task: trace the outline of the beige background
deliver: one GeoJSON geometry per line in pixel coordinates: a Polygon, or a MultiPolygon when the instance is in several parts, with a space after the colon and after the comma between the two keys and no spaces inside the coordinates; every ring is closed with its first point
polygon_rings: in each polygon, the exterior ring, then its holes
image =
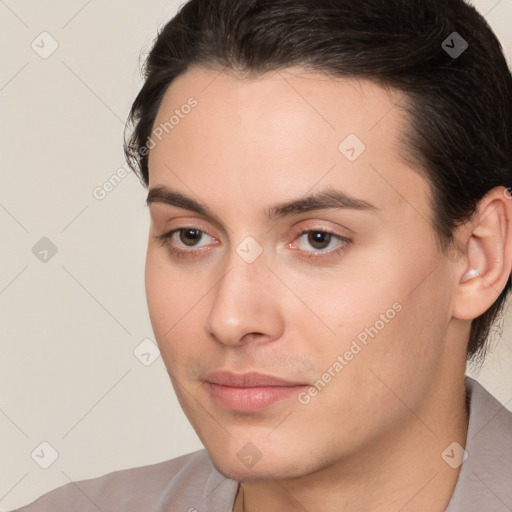
{"type": "MultiPolygon", "coordinates": [[[[158,356],[154,347],[144,291],[144,263],[149,216],[144,204],[146,191],[131,172],[100,201],[92,193],[114,174],[123,175],[122,142],[124,123],[132,100],[141,84],[139,66],[159,27],[171,17],[181,2],[162,0],[54,0],[50,1],[0,0],[0,44],[2,51],[0,74],[0,147],[1,153],[0,224],[2,243],[0,274],[1,357],[0,362],[0,512],[15,508],[62,484],[121,469],[159,462],[203,447],[179,407],[160,357],[146,367],[135,354],[151,352],[141,360],[158,356]],[[58,250],[43,263],[31,250],[39,242],[39,258],[45,257],[45,236],[58,250]],[[40,467],[52,461],[53,448],[59,456],[47,470],[40,467]],[[55,53],[47,55],[57,43],[55,53]]],[[[507,317],[503,339],[477,378],[512,410],[512,312],[507,317]]],[[[488,20],[502,42],[510,63],[512,55],[512,0],[479,0],[475,4],[488,20]]]]}

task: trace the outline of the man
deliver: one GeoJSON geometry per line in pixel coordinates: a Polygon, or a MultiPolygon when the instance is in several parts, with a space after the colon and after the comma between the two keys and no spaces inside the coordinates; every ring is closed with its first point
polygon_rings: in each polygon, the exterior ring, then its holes
{"type": "Polygon", "coordinates": [[[151,223],[146,262],[146,290],[152,326],[176,395],[206,449],[155,465],[127,470],[64,486],[20,510],[258,511],[504,511],[512,508],[512,415],[475,381],[465,377],[466,359],[482,357],[491,324],[499,314],[510,287],[512,248],[512,79],[497,39],[476,10],[462,1],[350,0],[190,0],[160,33],[147,62],[145,83],[132,108],[133,133],[125,149],[148,194],[151,223]]]}

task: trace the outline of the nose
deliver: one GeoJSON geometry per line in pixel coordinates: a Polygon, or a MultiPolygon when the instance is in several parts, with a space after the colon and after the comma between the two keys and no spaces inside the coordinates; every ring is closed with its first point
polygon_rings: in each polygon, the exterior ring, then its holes
{"type": "Polygon", "coordinates": [[[205,326],[209,335],[214,337],[216,341],[225,345],[237,346],[249,341],[262,344],[280,338],[284,328],[284,318],[279,303],[278,283],[272,273],[266,266],[265,258],[261,255],[255,262],[247,263],[234,251],[223,269],[223,273],[211,295],[211,302],[205,326]]]}

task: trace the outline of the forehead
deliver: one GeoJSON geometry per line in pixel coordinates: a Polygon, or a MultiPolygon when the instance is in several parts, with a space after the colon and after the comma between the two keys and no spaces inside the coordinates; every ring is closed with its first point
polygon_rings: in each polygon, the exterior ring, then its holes
{"type": "MultiPolygon", "coordinates": [[[[305,127],[295,125],[299,118],[312,130],[321,127],[321,132],[333,131],[338,135],[349,129],[362,135],[376,130],[377,137],[387,139],[387,143],[408,129],[408,124],[400,105],[405,104],[407,97],[400,91],[382,86],[370,80],[332,76],[295,67],[269,72],[253,78],[231,72],[195,67],[177,77],[166,91],[155,120],[155,127],[165,124],[173,113],[178,113],[192,97],[198,100],[198,108],[194,108],[194,118],[208,117],[211,124],[225,123],[243,125],[245,133],[270,131],[274,126],[273,121],[293,120],[288,129],[305,127]],[[249,119],[253,124],[243,123],[249,119]]],[[[175,125],[173,131],[179,131],[175,125]]]]}
{"type": "Polygon", "coordinates": [[[229,191],[237,191],[256,205],[267,199],[269,203],[296,197],[320,185],[333,186],[353,195],[362,196],[378,206],[401,206],[415,209],[427,218],[429,214],[429,186],[425,179],[403,157],[407,153],[401,137],[409,129],[408,121],[400,107],[408,100],[401,92],[384,88],[370,81],[333,77],[294,67],[253,78],[245,78],[221,71],[195,68],[178,77],[167,90],[159,109],[153,128],[154,146],[149,155],[150,187],[165,184],[182,187],[184,183],[195,192],[221,197],[224,189],[224,200],[229,191]]]}

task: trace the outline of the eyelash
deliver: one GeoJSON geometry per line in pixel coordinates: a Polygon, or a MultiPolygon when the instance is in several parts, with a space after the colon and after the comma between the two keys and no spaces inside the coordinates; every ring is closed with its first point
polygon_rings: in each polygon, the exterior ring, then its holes
{"type": "MultiPolygon", "coordinates": [[[[179,258],[191,258],[200,257],[202,253],[210,249],[181,250],[170,244],[171,239],[174,234],[188,229],[197,231],[210,236],[207,232],[198,228],[191,226],[186,227],[177,228],[161,235],[156,235],[155,238],[161,242],[161,246],[166,246],[172,255],[179,258]]],[[[352,242],[352,240],[327,229],[305,229],[300,231],[296,237],[299,238],[305,234],[316,233],[328,234],[344,243],[337,248],[327,252],[322,252],[320,249],[320,256],[319,256],[311,251],[298,251],[309,253],[305,255],[301,255],[302,258],[324,258],[333,257],[345,251],[352,242]]]]}

